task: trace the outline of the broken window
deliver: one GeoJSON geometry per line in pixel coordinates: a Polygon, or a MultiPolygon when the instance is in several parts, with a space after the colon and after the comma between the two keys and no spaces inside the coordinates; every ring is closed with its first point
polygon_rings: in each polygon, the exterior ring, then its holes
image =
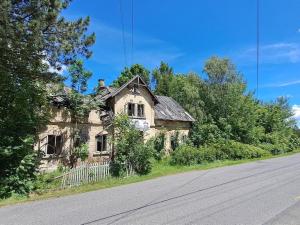
{"type": "Polygon", "coordinates": [[[142,104],[138,104],[137,107],[137,116],[140,117],[144,117],[144,105],[142,104]]]}
{"type": "Polygon", "coordinates": [[[54,154],[59,155],[61,153],[62,147],[62,136],[60,135],[48,135],[47,138],[48,139],[47,144],[46,154],[48,155],[52,155],[54,154]]]}
{"type": "Polygon", "coordinates": [[[128,103],[128,111],[127,109],[128,113],[128,116],[135,116],[135,104],[131,103],[128,103]]]}
{"type": "Polygon", "coordinates": [[[101,135],[97,137],[97,152],[106,152],[107,150],[107,135],[101,135]]]}

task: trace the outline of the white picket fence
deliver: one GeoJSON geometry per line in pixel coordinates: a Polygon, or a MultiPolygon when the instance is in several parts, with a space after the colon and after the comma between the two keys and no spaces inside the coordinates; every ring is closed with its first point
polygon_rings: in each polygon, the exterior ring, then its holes
{"type": "MultiPolygon", "coordinates": [[[[73,168],[69,171],[63,174],[62,180],[61,187],[62,188],[77,186],[78,186],[84,183],[88,183],[95,182],[106,179],[106,178],[110,177],[110,165],[109,167],[110,162],[108,161],[102,161],[104,162],[90,163],[82,163],[75,168],[73,168]]],[[[131,166],[126,166],[126,176],[129,176],[134,175],[134,171],[131,166]]]]}

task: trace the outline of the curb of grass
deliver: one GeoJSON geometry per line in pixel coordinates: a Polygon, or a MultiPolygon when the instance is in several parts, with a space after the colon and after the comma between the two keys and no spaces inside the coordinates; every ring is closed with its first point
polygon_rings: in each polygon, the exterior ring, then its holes
{"type": "Polygon", "coordinates": [[[279,155],[272,156],[268,156],[260,158],[240,160],[234,160],[218,161],[210,163],[190,166],[170,166],[167,161],[165,161],[158,163],[154,163],[153,169],[151,173],[147,175],[141,176],[134,176],[126,178],[110,178],[100,182],[81,185],[81,186],[65,189],[49,190],[45,192],[32,194],[28,197],[13,197],[6,199],[0,200],[0,208],[6,206],[10,205],[23,203],[40,200],[50,199],[82,193],[104,189],[118,186],[140,182],[153,179],[160,177],[182,173],[187,172],[199,170],[205,170],[227,166],[231,166],[241,164],[258,161],[269,159],[282,157],[300,153],[300,148],[299,150],[279,155]]]}

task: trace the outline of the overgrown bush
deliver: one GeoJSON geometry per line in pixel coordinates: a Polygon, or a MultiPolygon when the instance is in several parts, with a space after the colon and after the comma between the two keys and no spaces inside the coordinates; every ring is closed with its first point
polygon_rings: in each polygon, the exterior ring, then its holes
{"type": "Polygon", "coordinates": [[[51,189],[55,189],[60,187],[61,183],[61,179],[54,179],[62,175],[63,171],[62,173],[59,169],[52,172],[43,172],[38,174],[37,177],[37,178],[34,183],[34,192],[38,193],[46,191],[51,189]]]}
{"type": "Polygon", "coordinates": [[[4,149],[1,149],[0,159],[3,159],[2,154],[4,154],[8,158],[10,155],[11,161],[7,164],[1,163],[1,165],[9,165],[5,168],[2,168],[1,174],[5,174],[0,177],[0,198],[12,196],[10,195],[15,194],[25,195],[34,189],[34,182],[37,175],[37,170],[39,163],[40,156],[38,152],[33,150],[33,139],[29,137],[24,139],[22,145],[16,146],[13,147],[9,146],[4,149]]]}
{"type": "Polygon", "coordinates": [[[224,160],[228,159],[228,155],[223,151],[222,150],[218,145],[212,145],[208,146],[200,147],[199,150],[201,154],[201,162],[212,162],[218,160],[224,160]]]}
{"type": "Polygon", "coordinates": [[[88,148],[88,144],[84,143],[82,144],[81,144],[77,147],[75,147],[74,152],[74,154],[77,158],[82,160],[83,161],[87,159],[88,157],[88,152],[89,154],[88,148]]]}
{"type": "Polygon", "coordinates": [[[269,155],[269,152],[266,151],[258,147],[234,141],[229,141],[222,144],[219,146],[221,151],[225,154],[227,155],[227,159],[235,160],[246,159],[258,158],[269,155]]]}
{"type": "Polygon", "coordinates": [[[153,155],[156,160],[161,160],[165,153],[164,147],[165,145],[165,134],[163,133],[159,133],[157,136],[156,135],[152,141],[153,143],[154,153],[153,155]]]}
{"type": "Polygon", "coordinates": [[[133,168],[137,174],[142,175],[147,174],[151,172],[152,165],[150,160],[153,154],[153,150],[152,145],[146,144],[138,144],[133,150],[128,162],[133,166],[133,168]]]}
{"type": "Polygon", "coordinates": [[[139,131],[135,129],[133,125],[127,115],[121,115],[116,116],[113,123],[115,131],[115,135],[114,144],[116,151],[111,164],[111,171],[114,176],[123,176],[126,172],[126,168],[129,164],[137,174],[148,174],[151,170],[151,166],[150,159],[153,154],[153,150],[152,145],[148,144],[144,144],[143,139],[141,136],[139,131]]]}
{"type": "Polygon", "coordinates": [[[201,157],[201,155],[200,150],[192,146],[183,144],[184,145],[180,145],[176,150],[171,153],[171,161],[170,161],[172,165],[192,165],[197,164],[202,162],[201,157]]]}
{"type": "Polygon", "coordinates": [[[177,131],[170,137],[171,145],[172,150],[174,150],[180,145],[179,136],[179,132],[177,131]]]}
{"type": "Polygon", "coordinates": [[[171,164],[175,165],[189,165],[200,164],[204,162],[213,162],[217,160],[236,160],[247,159],[258,158],[269,155],[270,153],[263,149],[253,146],[246,144],[241,143],[234,141],[228,141],[222,143],[214,144],[198,148],[191,146],[187,145],[183,145],[179,146],[176,150],[172,152],[171,157],[171,164]]]}

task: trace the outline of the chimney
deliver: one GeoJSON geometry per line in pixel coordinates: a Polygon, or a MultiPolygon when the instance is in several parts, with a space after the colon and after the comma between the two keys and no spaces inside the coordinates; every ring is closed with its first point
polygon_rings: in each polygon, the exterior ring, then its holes
{"type": "Polygon", "coordinates": [[[103,90],[105,88],[105,84],[104,79],[100,79],[99,78],[98,83],[99,90],[103,90]]]}

